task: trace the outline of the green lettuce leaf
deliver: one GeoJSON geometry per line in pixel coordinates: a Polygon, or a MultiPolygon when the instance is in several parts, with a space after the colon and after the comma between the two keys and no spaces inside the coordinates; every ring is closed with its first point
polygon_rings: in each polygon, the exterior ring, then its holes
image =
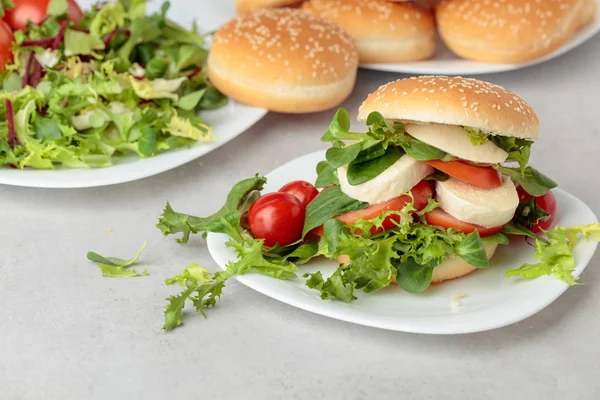
{"type": "Polygon", "coordinates": [[[53,16],[59,16],[67,13],[68,8],[68,4],[67,0],[50,0],[50,1],[47,8],[47,14],[53,16]]]}
{"type": "Polygon", "coordinates": [[[65,33],[65,56],[82,55],[90,55],[96,57],[100,57],[96,51],[104,50],[105,46],[103,40],[96,36],[72,29],[67,29],[65,33]]]}
{"type": "Polygon", "coordinates": [[[186,301],[191,301],[197,312],[206,318],[205,309],[214,306],[221,295],[227,280],[232,277],[250,273],[259,273],[279,279],[291,279],[296,278],[297,267],[292,263],[282,259],[271,261],[264,257],[262,251],[264,241],[258,240],[239,242],[234,240],[227,243],[227,246],[232,247],[238,255],[238,261],[230,262],[227,266],[226,270],[217,272],[211,276],[210,272],[196,264],[190,264],[183,273],[164,281],[168,285],[177,283],[186,288],[180,294],[168,298],[164,313],[165,321],[163,329],[169,331],[183,324],[182,313],[186,301]]]}
{"type": "Polygon", "coordinates": [[[489,139],[490,135],[475,129],[468,127],[463,127],[463,128],[467,133],[469,137],[470,142],[475,146],[479,146],[485,144],[489,139]]]}
{"type": "Polygon", "coordinates": [[[540,240],[536,240],[536,249],[534,257],[541,261],[536,264],[524,264],[517,269],[509,269],[506,273],[506,277],[519,276],[527,279],[531,279],[546,275],[552,275],[570,285],[575,285],[578,278],[573,277],[572,273],[574,272],[576,264],[565,229],[556,229],[546,232],[548,240],[547,242],[540,240]]]}
{"type": "Polygon", "coordinates": [[[393,248],[393,239],[381,240],[376,242],[366,238],[354,236],[350,231],[341,221],[332,219],[326,222],[324,226],[324,236],[319,247],[322,254],[331,259],[346,254],[350,260],[349,264],[340,266],[331,277],[324,279],[321,273],[303,275],[307,278],[306,286],[320,291],[322,299],[326,300],[333,297],[345,302],[353,301],[356,297],[354,293],[355,289],[359,289],[367,293],[373,292],[389,285],[394,272],[391,261],[398,256],[393,248]]]}
{"type": "Polygon", "coordinates": [[[118,27],[122,27],[125,26],[126,12],[121,2],[115,2],[104,4],[91,22],[90,27],[90,32],[93,36],[100,37],[108,35],[118,27]]]}
{"type": "Polygon", "coordinates": [[[167,124],[164,130],[172,135],[191,139],[198,141],[208,142],[212,141],[212,128],[211,128],[202,122],[198,121],[198,117],[193,121],[197,123],[192,123],[192,119],[184,118],[175,114],[167,124]]]}

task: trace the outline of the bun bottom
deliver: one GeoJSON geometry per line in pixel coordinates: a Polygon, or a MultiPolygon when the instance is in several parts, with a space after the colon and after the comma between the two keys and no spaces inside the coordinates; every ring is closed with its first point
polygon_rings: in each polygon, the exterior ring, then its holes
{"type": "Polygon", "coordinates": [[[335,82],[323,85],[316,85],[309,82],[300,86],[277,81],[269,85],[256,83],[242,75],[243,70],[238,69],[236,75],[227,75],[212,63],[209,55],[208,68],[208,74],[211,82],[220,92],[233,99],[249,105],[265,108],[273,111],[285,113],[307,113],[328,110],[342,103],[351,93],[355,84],[357,71],[355,71],[335,82]]]}
{"type": "Polygon", "coordinates": [[[435,50],[435,35],[433,33],[417,39],[401,39],[397,40],[385,39],[358,39],[356,42],[359,54],[360,62],[365,64],[392,63],[407,62],[425,60],[433,57],[435,50]]]}
{"type": "Polygon", "coordinates": [[[498,48],[494,48],[484,41],[476,37],[471,40],[458,40],[450,35],[438,24],[440,35],[448,48],[460,57],[477,61],[493,63],[510,63],[519,64],[529,62],[545,56],[553,52],[564,45],[576,32],[591,22],[594,18],[596,14],[597,4],[596,0],[585,0],[575,21],[562,32],[557,32],[550,42],[546,43],[543,39],[527,48],[520,49],[498,48]]]}
{"type": "MultiPolygon", "coordinates": [[[[478,269],[467,263],[458,256],[449,256],[446,260],[436,267],[434,268],[432,278],[432,284],[437,284],[446,281],[462,277],[478,269]]],[[[492,258],[498,246],[498,243],[485,243],[485,247],[488,260],[492,258]]],[[[350,261],[348,256],[343,255],[336,259],[342,264],[346,264],[350,261]]],[[[395,284],[396,280],[395,276],[391,279],[395,284]]]]}

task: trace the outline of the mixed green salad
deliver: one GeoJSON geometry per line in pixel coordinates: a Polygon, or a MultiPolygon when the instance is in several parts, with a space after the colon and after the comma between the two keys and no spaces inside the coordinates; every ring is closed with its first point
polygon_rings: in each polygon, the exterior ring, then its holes
{"type": "Polygon", "coordinates": [[[198,115],[199,111],[221,108],[228,100],[210,84],[204,68],[207,53],[205,39],[195,26],[190,32],[166,18],[170,3],[165,2],[158,14],[146,15],[146,0],[123,0],[116,2],[101,2],[86,12],[78,22],[69,21],[66,0],[52,0],[48,7],[48,16],[38,24],[28,23],[25,31],[14,31],[13,59],[0,73],[3,89],[0,93],[0,167],[52,169],[58,166],[71,168],[110,167],[117,157],[127,153],[150,157],[167,150],[190,146],[196,142],[211,142],[213,130],[198,115]]]}

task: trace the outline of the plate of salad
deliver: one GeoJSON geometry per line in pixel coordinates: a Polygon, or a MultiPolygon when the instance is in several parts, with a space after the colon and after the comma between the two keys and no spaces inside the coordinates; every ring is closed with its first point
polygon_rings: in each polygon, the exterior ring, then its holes
{"type": "Polygon", "coordinates": [[[533,143],[538,139],[539,122],[533,110],[522,98],[498,86],[472,79],[445,77],[415,77],[385,84],[365,100],[357,116],[368,125],[364,131],[350,131],[349,113],[340,108],[322,138],[331,148],[295,159],[265,176],[257,175],[234,185],[221,210],[209,217],[198,217],[176,211],[168,203],[157,225],[164,235],[180,234],[179,242],[187,243],[192,234],[202,233],[207,239],[208,249],[222,271],[212,274],[194,264],[169,282],[184,285],[184,292],[169,299],[165,314],[165,329],[180,326],[182,305],[189,299],[199,313],[216,303],[228,278],[233,277],[254,290],[303,310],[354,323],[398,331],[433,334],[455,334],[489,330],[520,321],[544,309],[577,281],[595,252],[600,235],[600,225],[594,213],[580,200],[557,188],[557,183],[529,164],[533,143]]]}
{"type": "Polygon", "coordinates": [[[265,115],[267,110],[248,106],[229,100],[211,85],[204,67],[208,52],[207,35],[201,33],[195,24],[188,30],[167,18],[170,3],[166,2],[155,12],[149,12],[145,0],[98,3],[84,12],[71,0],[36,1],[34,8],[24,1],[3,2],[4,21],[0,21],[0,75],[3,90],[0,94],[0,183],[21,186],[59,188],[91,187],[122,183],[151,176],[183,165],[217,148],[241,134],[265,115]]]}

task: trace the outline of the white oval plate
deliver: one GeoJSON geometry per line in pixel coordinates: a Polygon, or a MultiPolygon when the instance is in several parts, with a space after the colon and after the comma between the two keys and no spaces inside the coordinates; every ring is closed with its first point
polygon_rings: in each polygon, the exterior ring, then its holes
{"type": "MultiPolygon", "coordinates": [[[[395,285],[376,293],[368,294],[358,292],[359,299],[347,304],[337,300],[327,301],[321,300],[318,292],[306,287],[302,278],[290,281],[283,281],[256,274],[237,277],[238,281],[251,288],[275,299],[307,311],[337,319],[367,326],[399,331],[429,334],[457,334],[483,331],[502,327],[522,320],[538,312],[553,302],[567,289],[568,285],[551,277],[544,277],[529,281],[503,277],[509,267],[517,267],[526,262],[536,262],[532,259],[533,249],[522,240],[516,240],[508,246],[501,246],[491,261],[491,267],[486,270],[480,270],[460,279],[433,286],[423,293],[417,295],[406,293],[395,285]],[[459,293],[468,296],[461,299],[459,305],[452,299],[459,293]]],[[[269,181],[265,192],[275,191],[290,181],[298,179],[312,181],[316,180],[315,165],[325,158],[325,152],[321,151],[299,158],[279,168],[267,175],[269,181]]],[[[555,190],[559,211],[557,224],[567,226],[575,224],[598,222],[596,216],[585,204],[573,196],[561,190],[555,190]]],[[[227,263],[236,259],[235,253],[225,246],[227,236],[219,234],[209,234],[207,243],[210,253],[219,266],[224,269],[227,263]]],[[[579,276],[589,262],[597,247],[597,242],[581,241],[574,250],[577,265],[575,275],[579,276]]],[[[319,259],[300,267],[299,275],[320,270],[324,276],[329,276],[337,267],[337,262],[319,259]]]]}
{"type": "Polygon", "coordinates": [[[219,110],[204,112],[200,114],[210,126],[214,127],[214,141],[210,143],[196,143],[192,147],[173,150],[148,158],[141,159],[135,155],[130,155],[115,159],[115,165],[111,167],[94,169],[70,169],[40,170],[29,169],[21,170],[4,168],[0,169],[0,184],[29,187],[48,188],[80,188],[104,186],[118,184],[146,178],[178,167],[212,151],[228,142],[241,134],[253,125],[266,114],[268,110],[249,106],[230,100],[228,105],[219,110]]]}
{"type": "MultiPolygon", "coordinates": [[[[540,58],[527,63],[519,64],[498,64],[479,62],[460,58],[447,48],[443,42],[439,37],[437,42],[436,53],[433,59],[423,61],[391,64],[363,64],[360,68],[390,72],[433,75],[476,75],[502,72],[515,70],[535,65],[552,59],[558,57],[579,46],[595,35],[600,31],[600,18],[598,15],[594,20],[579,31],[566,43],[561,47],[552,53],[540,58]]],[[[599,7],[600,9],[600,0],[598,0],[599,7]]]]}

